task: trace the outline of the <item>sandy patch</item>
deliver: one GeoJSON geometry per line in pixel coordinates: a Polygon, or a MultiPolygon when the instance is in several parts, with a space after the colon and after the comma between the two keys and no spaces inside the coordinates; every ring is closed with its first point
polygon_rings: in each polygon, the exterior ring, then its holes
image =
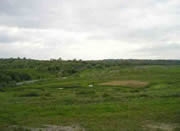
{"type": "Polygon", "coordinates": [[[174,131],[177,127],[177,125],[175,124],[170,124],[162,123],[159,123],[155,124],[146,124],[148,125],[144,126],[152,131],[157,131],[159,129],[163,131],[174,131]]]}
{"type": "Polygon", "coordinates": [[[100,85],[109,86],[122,86],[137,87],[143,87],[148,85],[148,82],[145,82],[133,80],[128,80],[126,81],[112,81],[98,84],[100,85]]]}
{"type": "Polygon", "coordinates": [[[45,126],[41,128],[37,128],[25,127],[13,126],[9,127],[9,131],[19,130],[19,129],[23,130],[27,131],[26,130],[30,131],[28,130],[33,131],[85,131],[85,129],[78,126],[63,126],[49,125],[45,125],[45,126]]]}

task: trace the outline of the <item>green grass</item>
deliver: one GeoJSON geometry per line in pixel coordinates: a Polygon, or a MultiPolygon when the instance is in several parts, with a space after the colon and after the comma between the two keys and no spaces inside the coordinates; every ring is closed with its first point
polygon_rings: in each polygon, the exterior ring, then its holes
{"type": "Polygon", "coordinates": [[[171,125],[175,124],[178,126],[173,129],[177,131],[180,127],[180,66],[132,66],[128,67],[119,67],[91,70],[87,70],[66,79],[51,79],[40,81],[36,83],[17,87],[4,89],[4,93],[0,91],[0,126],[2,129],[11,125],[16,125],[34,127],[38,127],[49,124],[54,125],[79,125],[89,131],[127,131],[125,130],[132,131],[151,130],[145,125],[160,123],[171,125]],[[150,84],[145,87],[134,87],[112,86],[100,86],[99,83],[100,83],[112,80],[135,80],[146,81],[150,84]],[[88,87],[88,85],[94,83],[94,87],[88,87]]]}

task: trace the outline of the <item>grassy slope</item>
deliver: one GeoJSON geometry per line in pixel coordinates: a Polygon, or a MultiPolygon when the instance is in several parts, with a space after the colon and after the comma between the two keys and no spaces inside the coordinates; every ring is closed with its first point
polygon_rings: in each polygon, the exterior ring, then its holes
{"type": "Polygon", "coordinates": [[[38,126],[46,124],[65,125],[70,125],[77,124],[91,131],[97,131],[101,130],[106,131],[129,130],[146,130],[145,126],[148,124],[159,123],[176,124],[180,123],[180,66],[133,66],[125,67],[115,67],[102,70],[87,70],[81,73],[63,80],[51,79],[53,80],[43,81],[29,85],[25,85],[21,87],[5,89],[5,92],[0,92],[0,98],[1,102],[0,111],[0,123],[1,127],[9,125],[17,125],[38,126]],[[98,83],[112,80],[140,80],[149,82],[148,86],[141,88],[114,86],[99,86],[98,83]],[[88,85],[92,83],[96,84],[94,88],[89,88],[88,85]],[[65,88],[62,90],[58,88],[65,88]]]}

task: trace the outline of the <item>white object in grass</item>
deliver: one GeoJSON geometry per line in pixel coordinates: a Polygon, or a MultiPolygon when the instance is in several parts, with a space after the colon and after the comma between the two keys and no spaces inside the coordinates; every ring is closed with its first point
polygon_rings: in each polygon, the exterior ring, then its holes
{"type": "Polygon", "coordinates": [[[63,80],[64,78],[64,80],[68,78],[66,77],[62,77],[63,80]]]}
{"type": "Polygon", "coordinates": [[[87,86],[92,87],[94,86],[91,84],[87,86]]]}

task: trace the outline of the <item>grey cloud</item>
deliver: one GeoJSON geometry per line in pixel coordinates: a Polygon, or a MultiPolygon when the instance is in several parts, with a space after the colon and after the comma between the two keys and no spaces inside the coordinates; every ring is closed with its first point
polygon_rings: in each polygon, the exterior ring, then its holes
{"type": "Polygon", "coordinates": [[[0,44],[12,43],[12,42],[16,41],[16,38],[13,38],[7,34],[1,33],[0,31],[0,44]]]}
{"type": "MultiPolygon", "coordinates": [[[[103,41],[110,45],[116,42],[117,50],[121,51],[122,45],[125,49],[130,48],[125,55],[129,52],[129,54],[138,48],[142,48],[144,56],[146,57],[148,53],[160,48],[169,49],[164,47],[163,43],[167,44],[171,42],[176,43],[180,41],[179,35],[180,35],[180,0],[132,0],[115,0],[111,1],[107,0],[44,0],[1,0],[0,5],[0,27],[7,27],[4,31],[0,30],[0,44],[15,43],[14,50],[18,50],[18,45],[27,46],[32,49],[37,48],[42,52],[48,51],[44,48],[51,48],[56,47],[56,50],[52,56],[62,55],[68,58],[76,57],[80,57],[83,55],[87,55],[86,52],[80,51],[77,54],[76,50],[72,50],[71,49],[72,46],[83,47],[82,50],[93,50],[96,46],[90,46],[91,44],[102,45],[103,41]],[[59,54],[59,50],[61,49],[67,52],[59,54]],[[148,45],[149,46],[154,48],[151,50],[147,50],[148,45]],[[14,28],[17,28],[17,32],[13,34],[14,28]]],[[[103,56],[98,56],[101,58],[107,54],[113,54],[114,48],[110,46],[105,46],[106,48],[102,54],[94,53],[103,56]]],[[[174,49],[177,53],[174,57],[178,57],[177,48],[171,48],[172,52],[174,49]]],[[[132,57],[139,57],[139,53],[137,53],[132,55],[132,57]]],[[[4,46],[0,48],[0,52],[6,52],[1,48],[5,48],[4,46]]],[[[123,53],[118,55],[123,59],[123,53]]],[[[49,56],[45,52],[43,56],[49,56]]],[[[112,57],[119,57],[112,55],[112,57]]]]}
{"type": "Polygon", "coordinates": [[[142,47],[142,48],[135,51],[137,56],[138,54],[141,57],[145,56],[146,57],[156,58],[156,59],[160,58],[163,59],[161,58],[168,59],[180,59],[180,44],[178,43],[173,43],[165,44],[167,43],[163,43],[160,45],[154,46],[150,46],[142,47]]]}

